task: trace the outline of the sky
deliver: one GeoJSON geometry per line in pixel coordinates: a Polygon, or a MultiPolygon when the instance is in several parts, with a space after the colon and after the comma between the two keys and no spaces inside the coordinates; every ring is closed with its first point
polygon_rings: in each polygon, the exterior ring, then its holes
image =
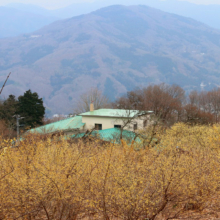
{"type": "MultiPolygon", "coordinates": [[[[74,3],[92,2],[99,1],[106,1],[104,0],[45,0],[47,1],[43,0],[0,0],[0,6],[2,6],[6,5],[10,3],[17,3],[32,4],[36,5],[49,9],[55,9],[65,7],[74,3]]],[[[205,5],[214,4],[220,4],[220,0],[183,0],[181,1],[186,1],[197,4],[207,4],[205,5]]],[[[117,1],[120,3],[120,0],[117,1]]],[[[179,1],[181,0],[177,0],[175,1],[179,1]]]]}

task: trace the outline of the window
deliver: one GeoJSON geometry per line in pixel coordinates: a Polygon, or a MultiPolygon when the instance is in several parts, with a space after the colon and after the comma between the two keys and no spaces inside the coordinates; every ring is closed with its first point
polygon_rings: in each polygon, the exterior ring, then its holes
{"type": "Polygon", "coordinates": [[[147,127],[147,121],[146,119],[143,123],[143,127],[147,127]]]}
{"type": "Polygon", "coordinates": [[[95,124],[95,130],[102,130],[102,124],[95,124]]]}
{"type": "Polygon", "coordinates": [[[137,131],[138,125],[137,127],[137,123],[133,125],[135,126],[133,127],[135,131],[136,129],[137,131]]]}
{"type": "Polygon", "coordinates": [[[114,128],[121,128],[121,125],[114,125],[114,128]]]}

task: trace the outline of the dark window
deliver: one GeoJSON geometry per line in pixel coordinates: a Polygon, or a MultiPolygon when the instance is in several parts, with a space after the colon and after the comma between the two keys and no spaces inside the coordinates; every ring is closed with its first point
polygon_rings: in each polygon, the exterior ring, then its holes
{"type": "Polygon", "coordinates": [[[121,125],[114,125],[114,128],[121,128],[121,125]]]}
{"type": "Polygon", "coordinates": [[[138,127],[137,124],[134,124],[134,130],[137,130],[138,127]]]}
{"type": "Polygon", "coordinates": [[[146,127],[147,125],[147,121],[146,119],[143,123],[143,127],[146,127]]]}
{"type": "Polygon", "coordinates": [[[95,124],[95,130],[102,130],[102,124],[95,124]]]}

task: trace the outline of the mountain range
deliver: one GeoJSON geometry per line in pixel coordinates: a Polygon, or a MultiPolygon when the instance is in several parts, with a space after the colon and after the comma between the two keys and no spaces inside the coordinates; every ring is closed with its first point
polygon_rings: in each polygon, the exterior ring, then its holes
{"type": "Polygon", "coordinates": [[[79,16],[68,19],[57,21],[35,32],[12,38],[0,39],[0,81],[2,85],[8,72],[13,72],[3,92],[3,98],[12,93],[18,96],[28,89],[38,92],[44,100],[48,114],[59,113],[71,113],[75,102],[82,93],[93,87],[99,87],[111,100],[129,90],[155,83],[165,82],[170,84],[175,83],[187,90],[198,89],[202,87],[209,88],[220,85],[220,31],[192,19],[168,13],[146,6],[127,6],[115,5],[98,10],[89,14],[79,16]]]}
{"type": "Polygon", "coordinates": [[[34,5],[30,4],[26,4],[16,3],[6,5],[6,7],[0,7],[0,38],[7,37],[18,36],[18,35],[35,31],[55,21],[85,14],[90,13],[101,8],[116,4],[125,5],[125,6],[134,5],[144,5],[156,8],[162,10],[166,12],[177,14],[183,16],[192,18],[210,26],[215,28],[220,29],[220,5],[201,5],[190,3],[185,1],[169,0],[164,1],[158,0],[103,0],[98,0],[94,2],[80,3],[75,3],[67,7],[61,8],[54,10],[50,10],[34,5]]]}

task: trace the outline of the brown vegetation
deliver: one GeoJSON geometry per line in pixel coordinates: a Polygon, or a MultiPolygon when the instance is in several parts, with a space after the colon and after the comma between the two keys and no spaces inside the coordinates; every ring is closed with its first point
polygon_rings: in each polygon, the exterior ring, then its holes
{"type": "Polygon", "coordinates": [[[142,89],[138,89],[133,91],[128,92],[125,96],[118,98],[113,105],[116,108],[134,109],[143,110],[147,110],[154,111],[155,116],[160,119],[163,123],[167,125],[171,125],[177,122],[184,122],[190,124],[211,124],[219,122],[220,120],[219,116],[220,112],[220,89],[214,89],[210,91],[203,91],[201,92],[193,91],[187,96],[182,88],[176,85],[167,85],[163,83],[158,85],[151,85],[142,89]]]}
{"type": "Polygon", "coordinates": [[[8,127],[7,123],[3,120],[0,120],[0,136],[4,138],[5,139],[10,139],[16,137],[16,131],[12,128],[8,127]]]}
{"type": "Polygon", "coordinates": [[[190,126],[182,124],[177,124],[170,129],[164,130],[157,129],[158,143],[145,149],[134,150],[138,147],[129,146],[123,142],[120,146],[109,143],[101,144],[97,141],[84,142],[80,141],[75,143],[60,137],[48,138],[44,139],[36,135],[30,135],[16,148],[11,148],[12,142],[1,139],[0,162],[1,175],[0,180],[0,219],[58,219],[63,220],[72,219],[118,219],[125,219],[129,220],[146,219],[164,220],[173,219],[202,219],[217,218],[219,209],[220,155],[220,126],[190,126]]]}

